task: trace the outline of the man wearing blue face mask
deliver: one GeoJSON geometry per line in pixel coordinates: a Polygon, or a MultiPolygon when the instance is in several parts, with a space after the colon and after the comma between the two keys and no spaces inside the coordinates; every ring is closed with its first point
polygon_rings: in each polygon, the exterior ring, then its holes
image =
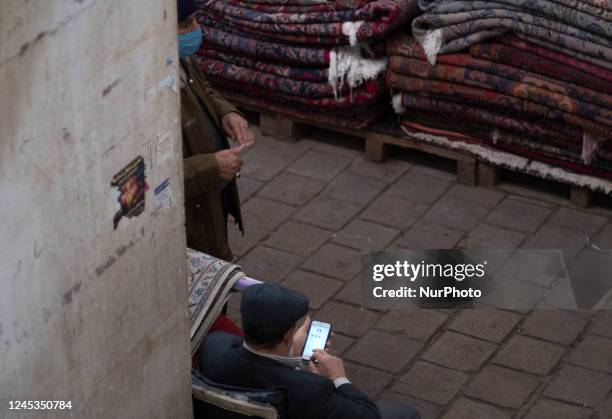
{"type": "Polygon", "coordinates": [[[254,137],[246,120],[240,112],[211,87],[194,60],[190,58],[199,48],[202,42],[202,32],[195,18],[196,6],[193,0],[177,0],[179,49],[181,65],[181,107],[184,165],[187,246],[225,260],[232,260],[232,253],[229,247],[227,237],[227,219],[230,214],[243,232],[243,225],[236,179],[243,162],[240,158],[240,152],[253,143],[254,137]],[[227,137],[236,141],[241,145],[231,148],[227,137]]]}

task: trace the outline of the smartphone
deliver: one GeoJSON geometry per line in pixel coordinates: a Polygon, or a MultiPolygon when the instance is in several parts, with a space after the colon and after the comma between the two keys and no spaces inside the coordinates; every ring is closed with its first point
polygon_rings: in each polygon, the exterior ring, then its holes
{"type": "Polygon", "coordinates": [[[315,349],[324,349],[331,334],[332,324],[318,321],[312,321],[310,326],[302,355],[302,360],[309,361],[315,349]]]}

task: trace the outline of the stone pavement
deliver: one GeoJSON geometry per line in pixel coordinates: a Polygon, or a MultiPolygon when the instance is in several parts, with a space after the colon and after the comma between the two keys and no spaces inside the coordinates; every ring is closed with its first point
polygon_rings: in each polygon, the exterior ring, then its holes
{"type": "MultiPolygon", "coordinates": [[[[244,155],[245,164],[239,182],[247,233],[243,238],[233,225],[230,229],[230,241],[239,263],[248,275],[267,281],[276,281],[309,295],[315,317],[332,323],[336,332],[335,351],[345,360],[349,378],[374,399],[390,398],[410,401],[419,408],[424,419],[498,419],[513,418],[540,419],[612,419],[612,312],[464,310],[415,310],[373,311],[360,308],[360,252],[367,249],[480,247],[501,248],[567,248],[573,256],[583,249],[586,234],[603,248],[612,248],[612,212],[604,209],[581,211],[571,208],[566,198],[507,183],[494,190],[458,185],[451,163],[408,154],[380,165],[363,161],[362,142],[321,131],[293,144],[258,135],[256,145],[244,155]]],[[[238,320],[239,295],[231,298],[229,315],[238,320]]]]}

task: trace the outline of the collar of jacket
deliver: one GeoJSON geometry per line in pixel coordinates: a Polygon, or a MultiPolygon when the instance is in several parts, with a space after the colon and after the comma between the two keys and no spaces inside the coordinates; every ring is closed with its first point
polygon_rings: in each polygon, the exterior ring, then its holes
{"type": "Polygon", "coordinates": [[[270,354],[261,352],[251,348],[245,341],[240,349],[240,353],[243,355],[247,355],[246,357],[252,360],[256,359],[261,360],[268,360],[274,362],[277,366],[279,363],[287,367],[297,369],[301,369],[303,366],[303,360],[299,357],[289,357],[270,354]]]}

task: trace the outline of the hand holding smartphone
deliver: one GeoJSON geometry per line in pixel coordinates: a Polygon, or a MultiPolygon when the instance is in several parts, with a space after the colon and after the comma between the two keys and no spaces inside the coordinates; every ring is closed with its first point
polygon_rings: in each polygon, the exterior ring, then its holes
{"type": "Polygon", "coordinates": [[[324,350],[328,340],[331,335],[332,324],[318,321],[312,321],[306,338],[302,355],[302,359],[305,361],[309,361],[312,357],[313,351],[317,349],[324,350]]]}

